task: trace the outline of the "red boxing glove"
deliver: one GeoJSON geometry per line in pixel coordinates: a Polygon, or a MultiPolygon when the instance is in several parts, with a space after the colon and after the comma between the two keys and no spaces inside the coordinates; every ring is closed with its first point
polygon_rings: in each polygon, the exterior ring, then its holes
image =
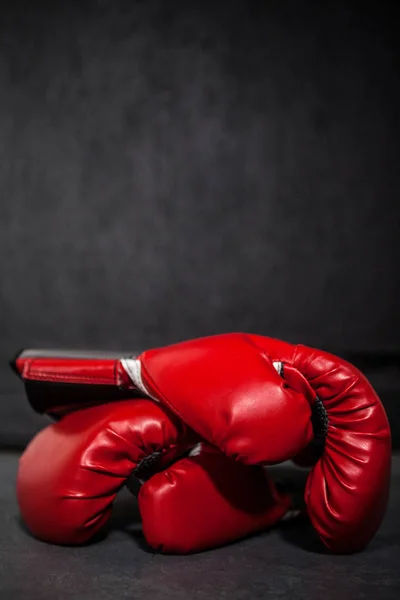
{"type": "Polygon", "coordinates": [[[35,397],[28,388],[32,404],[39,410],[56,413],[79,407],[80,394],[62,406],[49,402],[44,392],[47,386],[83,385],[92,389],[91,401],[96,403],[96,386],[100,384],[114,394],[125,394],[136,389],[166,405],[198,434],[230,456],[247,464],[271,464],[294,458],[298,463],[313,465],[308,481],[305,496],[309,517],[325,545],[335,552],[354,552],[366,546],[377,531],[386,510],[390,479],[391,447],[390,427],[382,404],[366,378],[353,366],[339,358],[325,352],[257,335],[234,333],[198,339],[144,352],[135,358],[90,360],[72,358],[36,357],[22,354],[16,361],[16,369],[28,385],[37,385],[35,397]]]}
{"type": "Polygon", "coordinates": [[[144,535],[150,546],[164,552],[185,553],[203,550],[224,544],[271,526],[285,516],[292,507],[290,496],[278,492],[262,467],[248,467],[234,461],[206,443],[197,444],[195,454],[178,458],[198,440],[191,432],[165,409],[151,401],[141,399],[100,405],[74,412],[40,432],[30,443],[20,461],[17,484],[17,496],[22,516],[28,528],[38,539],[57,544],[81,544],[91,539],[108,521],[117,492],[122,486],[138,479],[145,480],[139,491],[138,500],[144,535]]]}

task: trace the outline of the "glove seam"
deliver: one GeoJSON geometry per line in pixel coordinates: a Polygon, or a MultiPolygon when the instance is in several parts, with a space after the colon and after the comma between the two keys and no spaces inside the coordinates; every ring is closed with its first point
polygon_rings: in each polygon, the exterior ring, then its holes
{"type": "Polygon", "coordinates": [[[60,375],[54,374],[50,375],[44,372],[38,372],[34,374],[29,373],[28,376],[24,375],[24,379],[30,381],[38,380],[39,381],[45,380],[50,382],[53,381],[87,381],[91,383],[99,383],[109,385],[114,385],[115,381],[110,378],[108,379],[88,376],[76,375],[71,376],[67,375],[60,375]]]}
{"type": "MultiPolygon", "coordinates": [[[[258,351],[264,356],[268,358],[271,362],[271,363],[275,362],[279,362],[283,364],[291,364],[290,362],[283,360],[279,357],[276,356],[274,357],[266,351],[263,347],[258,345],[251,337],[249,334],[243,334],[243,336],[246,342],[258,351]]],[[[279,373],[276,368],[272,365],[275,371],[279,373]]]]}
{"type": "MultiPolygon", "coordinates": [[[[136,446],[138,449],[146,454],[144,450],[142,445],[135,444],[132,440],[122,435],[110,427],[106,427],[105,430],[111,433],[119,439],[126,443],[128,445],[132,446],[136,446]]],[[[179,443],[174,442],[167,444],[161,446],[160,450],[155,449],[151,452],[159,452],[164,453],[177,447],[179,443]]]]}

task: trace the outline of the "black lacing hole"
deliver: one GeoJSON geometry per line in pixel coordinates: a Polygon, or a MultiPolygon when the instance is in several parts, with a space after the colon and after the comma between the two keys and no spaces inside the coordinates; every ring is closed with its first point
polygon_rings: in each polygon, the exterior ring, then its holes
{"type": "Polygon", "coordinates": [[[142,485],[141,481],[145,481],[150,477],[153,472],[152,469],[159,459],[162,454],[162,451],[156,451],[151,454],[143,458],[137,465],[133,470],[131,474],[127,479],[125,483],[126,486],[129,491],[136,496],[138,495],[141,485],[142,485]]]}
{"type": "Polygon", "coordinates": [[[324,450],[326,438],[328,433],[329,423],[328,413],[321,399],[317,396],[312,406],[312,411],[311,420],[314,434],[314,438],[312,442],[312,446],[317,456],[320,457],[324,450]]]}

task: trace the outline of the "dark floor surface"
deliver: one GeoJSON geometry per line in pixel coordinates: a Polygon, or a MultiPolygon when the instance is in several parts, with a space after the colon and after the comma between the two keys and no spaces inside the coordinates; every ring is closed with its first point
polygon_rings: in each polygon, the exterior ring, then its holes
{"type": "Polygon", "coordinates": [[[20,524],[15,496],[15,482],[18,454],[2,452],[0,456],[0,515],[1,531],[0,554],[0,598],[12,600],[110,599],[183,600],[199,599],[240,600],[261,598],[319,600],[393,599],[400,597],[400,456],[394,457],[392,488],[389,510],[380,531],[368,549],[359,554],[351,556],[334,556],[324,553],[311,535],[309,528],[305,523],[288,522],[271,531],[216,550],[189,556],[167,556],[151,553],[145,546],[141,537],[139,519],[135,502],[130,495],[124,493],[119,497],[114,513],[112,530],[107,538],[91,546],[77,548],[55,547],[33,540],[20,524]]]}

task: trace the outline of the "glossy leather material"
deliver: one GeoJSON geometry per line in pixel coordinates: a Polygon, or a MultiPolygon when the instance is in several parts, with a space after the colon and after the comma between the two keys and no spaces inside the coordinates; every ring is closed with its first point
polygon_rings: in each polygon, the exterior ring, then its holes
{"type": "Polygon", "coordinates": [[[156,474],[142,486],[139,495],[139,505],[143,523],[143,532],[148,542],[152,547],[165,552],[182,554],[209,549],[269,528],[286,516],[292,508],[292,500],[288,495],[278,492],[272,480],[264,469],[258,466],[249,467],[229,458],[217,449],[204,443],[199,454],[181,459],[163,471],[156,474]]]}
{"type": "Polygon", "coordinates": [[[11,362],[11,366],[24,383],[27,397],[32,407],[36,412],[48,414],[53,417],[58,418],[72,411],[96,404],[128,399],[134,395],[138,396],[142,395],[135,387],[121,364],[120,360],[115,357],[104,356],[68,351],[24,350],[11,362]]]}
{"type": "Polygon", "coordinates": [[[175,344],[167,348],[146,351],[138,357],[142,366],[142,378],[145,386],[151,395],[167,405],[191,427],[207,440],[221,449],[228,455],[248,464],[273,464],[287,460],[302,450],[313,438],[310,404],[303,394],[290,388],[277,372],[271,357],[259,348],[250,336],[243,334],[225,334],[175,344]]]}
{"type": "Polygon", "coordinates": [[[205,438],[222,449],[229,455],[251,464],[281,461],[291,456],[299,462],[315,463],[309,477],[305,496],[309,517],[325,545],[334,552],[354,552],[366,546],[378,529],[387,506],[391,463],[391,439],[389,423],[383,406],[369,382],[355,367],[337,357],[321,351],[256,335],[226,334],[186,342],[165,348],[148,351],[139,356],[142,367],[142,378],[150,394],[169,406],[180,418],[205,438]],[[310,420],[310,410],[317,398],[322,402],[328,421],[324,452],[318,460],[312,461],[313,430],[310,420]],[[282,372],[279,376],[272,365],[277,362],[282,363],[282,372]]]}
{"type": "Polygon", "coordinates": [[[28,446],[20,461],[17,483],[17,497],[23,519],[33,534],[42,540],[60,544],[78,544],[89,540],[108,520],[116,494],[141,461],[150,454],[159,451],[171,462],[186,449],[187,428],[177,420],[173,418],[161,407],[150,401],[138,400],[99,405],[72,413],[38,433],[28,446]]]}
{"type": "Polygon", "coordinates": [[[28,380],[52,382],[59,382],[73,384],[89,384],[118,386],[129,383],[123,371],[119,366],[119,361],[115,359],[68,358],[50,357],[40,357],[20,356],[15,361],[15,365],[18,372],[24,380],[28,380]]]}
{"type": "Polygon", "coordinates": [[[150,400],[134,399],[121,402],[103,404],[73,412],[40,432],[30,443],[20,461],[17,484],[17,497],[22,516],[30,531],[39,539],[56,544],[81,544],[90,540],[108,521],[117,492],[147,458],[156,456],[157,461],[148,479],[142,486],[139,493],[139,506],[143,520],[143,532],[150,545],[165,552],[186,553],[218,546],[272,525],[287,513],[291,505],[290,498],[277,492],[262,467],[247,468],[206,445],[201,445],[196,455],[179,458],[198,442],[198,437],[166,409],[150,400]]]}
{"type": "MultiPolygon", "coordinates": [[[[232,333],[197,339],[143,352],[137,360],[140,370],[139,382],[150,396],[167,406],[203,438],[233,458],[248,464],[271,464],[292,458],[299,464],[313,467],[305,494],[310,519],[325,545],[334,552],[354,552],[366,546],[379,527],[387,507],[391,462],[391,437],[389,423],[383,406],[369,382],[354,366],[339,358],[322,351],[254,334],[232,333]],[[322,406],[328,422],[322,456],[314,450],[316,434],[313,418],[316,406],[322,406]]],[[[60,370],[81,369],[82,365],[65,360],[56,366],[60,370]]],[[[133,384],[124,382],[117,390],[129,391],[133,384]]],[[[57,403],[57,395],[45,401],[48,407],[57,403]]],[[[82,402],[82,396],[78,395],[70,401],[76,406],[82,402]]],[[[102,401],[100,395],[92,401],[102,401]]]]}

